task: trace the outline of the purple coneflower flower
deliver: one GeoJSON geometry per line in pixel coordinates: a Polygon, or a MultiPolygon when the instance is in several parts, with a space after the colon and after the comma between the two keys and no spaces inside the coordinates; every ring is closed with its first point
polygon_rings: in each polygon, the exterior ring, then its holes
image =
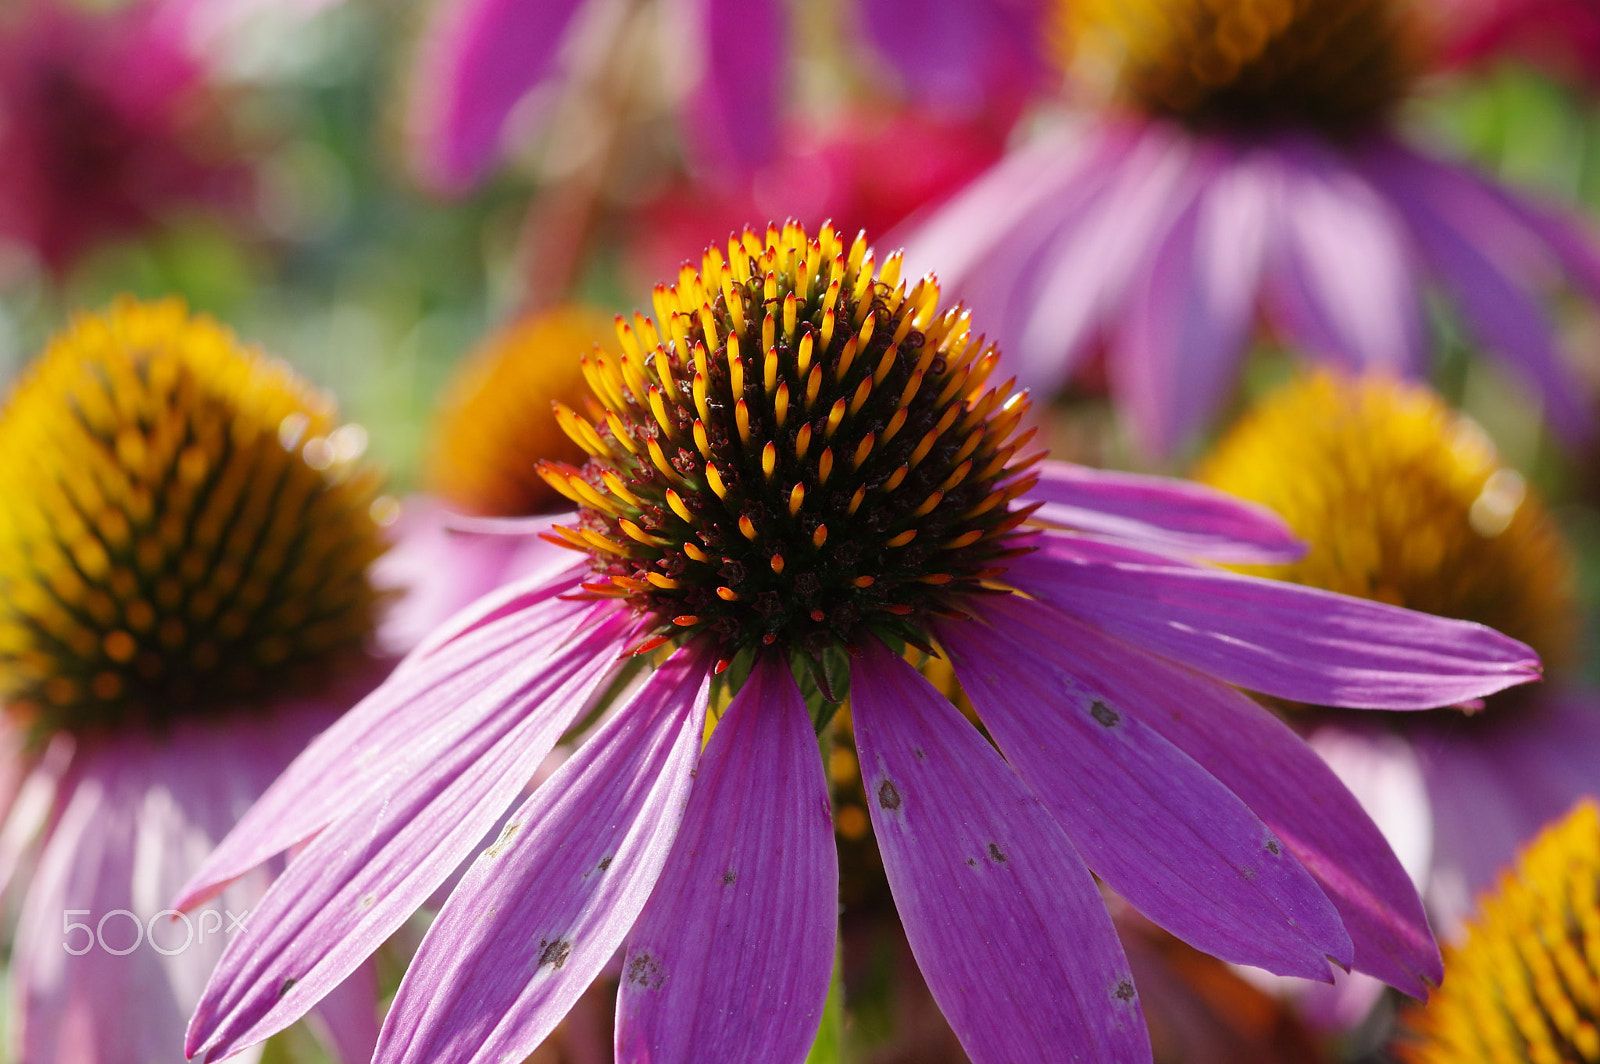
{"type": "Polygon", "coordinates": [[[865,243],[789,227],[735,236],[654,293],[658,319],[618,324],[624,356],[585,362],[602,416],[558,415],[591,456],[583,469],[547,463],[544,474],[580,507],[557,531],[584,556],[562,575],[509,585],[436,634],[293,764],[191,882],[180,904],[191,906],[268,857],[305,844],[222,959],[191,1026],[189,1052],[212,1061],[255,1043],[301,1015],[392,932],[474,850],[554,742],[596,712],[600,719],[579,749],[508,818],[444,904],[398,991],[376,1051],[381,1062],[518,1060],[533,1050],[619,949],[624,950],[615,1037],[619,1060],[802,1059],[816,1030],[833,964],[838,880],[828,793],[816,740],[845,691],[875,832],[906,934],[931,991],[972,1060],[1149,1060],[1148,1036],[1128,967],[1090,870],[1173,934],[1225,959],[1326,980],[1331,958],[1418,994],[1439,977],[1439,958],[1413,887],[1369,819],[1312,751],[1232,683],[1306,702],[1420,708],[1475,699],[1537,675],[1527,647],[1482,627],[1203,566],[1181,555],[1244,561],[1293,556],[1297,546],[1271,514],[1196,486],[1038,462],[1015,433],[1028,401],[988,382],[999,361],[959,306],[940,312],[937,281],[900,282],[898,253],[877,269],[865,243]],[[901,654],[939,646],[994,741],[985,738],[901,654]],[[725,707],[702,751],[708,705],[725,707]]]}
{"type": "Polygon", "coordinates": [[[109,13],[93,13],[63,0],[26,0],[0,13],[0,237],[28,247],[52,270],[62,271],[101,241],[140,234],[179,209],[238,203],[246,186],[242,169],[232,162],[204,103],[203,70],[187,53],[179,24],[154,3],[136,2],[109,13]]]}
{"type": "MultiPolygon", "coordinates": [[[[1578,626],[1570,551],[1532,488],[1502,463],[1483,433],[1424,388],[1380,376],[1358,381],[1319,373],[1286,386],[1253,409],[1203,462],[1197,475],[1212,486],[1272,507],[1311,545],[1307,555],[1292,564],[1250,568],[1255,573],[1489,625],[1536,648],[1558,684],[1496,695],[1474,713],[1352,713],[1327,707],[1296,706],[1288,713],[1374,816],[1418,881],[1437,925],[1453,934],[1475,898],[1538,829],[1582,795],[1600,793],[1600,697],[1571,676],[1578,626]]],[[[1370,983],[1328,1011],[1333,1021],[1358,1020],[1379,988],[1370,983]]]]}
{"type": "MultiPolygon", "coordinates": [[[[375,473],[351,451],[330,400],[211,321],[169,303],[117,303],[108,313],[77,318],[16,386],[0,418],[0,443],[8,457],[0,474],[0,687],[5,699],[4,829],[0,833],[0,879],[9,880],[36,847],[11,960],[11,1059],[23,1064],[143,1064],[181,1059],[184,1023],[228,938],[246,924],[266,885],[263,871],[237,882],[211,907],[183,916],[167,908],[173,893],[305,743],[381,677],[381,665],[363,650],[379,603],[363,573],[383,543],[374,519],[375,473]]],[[[365,1059],[377,1035],[372,970],[361,967],[321,1009],[343,1060],[365,1059]]]]}
{"type": "Polygon", "coordinates": [[[910,267],[938,266],[947,283],[983,317],[1014,357],[1023,383],[1053,392],[1103,347],[1112,391],[1138,443],[1157,454],[1191,441],[1226,399],[1259,317],[1300,350],[1334,365],[1416,375],[1423,369],[1425,280],[1444,288],[1475,335],[1541,396],[1553,425],[1571,439],[1593,431],[1590,391],[1562,361],[1539,296],[1563,276],[1592,297],[1600,296],[1600,256],[1578,224],[1512,194],[1469,169],[1414,149],[1392,132],[1388,117],[1413,80],[1421,47],[1411,11],[1401,0],[1240,5],[1216,0],[1170,0],[1148,6],[1084,0],[1072,4],[1081,63],[1115,70],[1119,110],[1051,133],[1020,149],[912,234],[906,250],[910,267]]]}

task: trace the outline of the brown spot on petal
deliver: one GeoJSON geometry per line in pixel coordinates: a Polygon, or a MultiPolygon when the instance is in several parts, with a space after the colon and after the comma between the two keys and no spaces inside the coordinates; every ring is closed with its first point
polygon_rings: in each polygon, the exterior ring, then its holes
{"type": "Polygon", "coordinates": [[[902,801],[901,796],[892,781],[885,779],[879,786],[877,796],[881,807],[888,810],[894,810],[899,808],[902,801]]]}
{"type": "Polygon", "coordinates": [[[604,858],[598,863],[597,867],[601,872],[608,870],[611,865],[615,855],[611,855],[604,858]]]}
{"type": "Polygon", "coordinates": [[[1280,854],[1280,846],[1276,839],[1268,839],[1264,847],[1275,856],[1280,854]]]}
{"type": "Polygon", "coordinates": [[[1120,715],[1106,703],[1100,700],[1095,700],[1091,703],[1090,714],[1095,720],[1103,726],[1109,728],[1115,726],[1120,720],[1120,715]]]}
{"type": "Polygon", "coordinates": [[[737,874],[730,870],[723,874],[721,883],[725,886],[733,885],[737,880],[737,874]]]}
{"type": "Polygon", "coordinates": [[[571,940],[541,940],[539,957],[535,969],[548,965],[555,969],[561,968],[569,957],[571,950],[571,940]]]}
{"type": "Polygon", "coordinates": [[[1007,859],[1006,855],[1002,852],[997,843],[991,841],[988,845],[988,852],[991,859],[997,863],[1005,863],[1007,859]]]}
{"type": "Polygon", "coordinates": [[[627,982],[649,989],[659,988],[665,980],[661,964],[647,952],[631,957],[626,964],[624,976],[627,982]]]}
{"type": "Polygon", "coordinates": [[[522,825],[516,822],[506,823],[501,835],[496,842],[484,851],[484,856],[490,859],[498,858],[510,841],[520,829],[522,825]]]}
{"type": "Polygon", "coordinates": [[[281,998],[294,986],[298,983],[297,977],[286,977],[278,989],[277,996],[281,998]]]}
{"type": "Polygon", "coordinates": [[[1113,996],[1117,999],[1123,1002],[1128,1002],[1134,999],[1136,993],[1135,988],[1131,980],[1125,979],[1119,982],[1113,992],[1113,996]]]}

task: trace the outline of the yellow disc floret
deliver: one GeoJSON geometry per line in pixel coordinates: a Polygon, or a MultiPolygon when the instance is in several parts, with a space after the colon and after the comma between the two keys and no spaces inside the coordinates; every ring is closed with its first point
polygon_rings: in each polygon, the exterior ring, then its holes
{"type": "Polygon", "coordinates": [[[615,359],[619,352],[610,318],[580,307],[564,307],[518,320],[490,339],[456,377],[443,404],[428,473],[429,485],[444,499],[464,512],[487,516],[523,516],[564,508],[567,502],[534,469],[539,459],[581,463],[587,456],[560,428],[552,413],[552,401],[580,408],[589,392],[578,355],[597,349],[615,359]]]}
{"type": "Polygon", "coordinates": [[[1517,472],[1503,466],[1483,432],[1425,388],[1377,376],[1359,380],[1323,373],[1308,375],[1270,395],[1240,421],[1197,469],[1197,479],[1276,509],[1310,548],[1300,562],[1252,570],[1265,575],[1453,618],[1479,622],[1530,644],[1554,668],[1570,658],[1578,624],[1568,551],[1544,508],[1517,472]]]}
{"type": "Polygon", "coordinates": [[[1546,828],[1520,856],[1492,893],[1486,894],[1462,944],[1445,952],[1445,982],[1424,1008],[1413,1009],[1406,1017],[1407,1034],[1399,1046],[1400,1057],[1409,1064],[1591,1064],[1600,1062],[1600,828],[1600,809],[1587,798],[1562,820],[1546,828]]]}
{"type": "Polygon", "coordinates": [[[377,600],[364,571],[384,547],[371,513],[376,476],[358,457],[365,439],[356,427],[339,428],[333,403],[283,365],[239,344],[231,332],[171,300],[158,303],[117,302],[108,313],[79,316],[15,386],[0,422],[0,627],[0,685],[9,711],[43,731],[159,725],[184,713],[276,693],[339,653],[359,647],[372,626],[377,600]]]}
{"type": "Polygon", "coordinates": [[[1423,35],[1411,0],[1070,0],[1063,10],[1064,38],[1072,61],[1082,69],[1110,73],[1121,98],[1148,112],[1176,118],[1197,126],[1239,130],[1281,127],[1308,127],[1337,135],[1361,132],[1380,119],[1404,96],[1421,66],[1423,35]]]}
{"type": "Polygon", "coordinates": [[[592,456],[583,468],[546,463],[542,473],[581,508],[578,526],[560,530],[570,544],[593,556],[598,578],[589,590],[630,599],[656,622],[660,639],[711,632],[728,654],[763,643],[811,653],[850,644],[863,625],[921,643],[921,623],[1004,572],[1012,532],[1028,513],[1011,505],[1033,483],[1016,429],[1027,408],[1025,396],[987,385],[999,353],[970,332],[967,314],[958,306],[940,312],[938,283],[930,276],[907,286],[895,254],[878,269],[863,237],[848,245],[828,226],[813,239],[793,224],[735,236],[655,292],[656,322],[641,315],[617,323],[624,354],[584,360],[601,412],[595,419],[558,407],[563,426],[592,456]]]}

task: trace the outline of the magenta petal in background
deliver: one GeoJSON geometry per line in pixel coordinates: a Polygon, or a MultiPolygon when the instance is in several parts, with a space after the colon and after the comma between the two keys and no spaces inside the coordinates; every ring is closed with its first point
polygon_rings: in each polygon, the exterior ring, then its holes
{"type": "Polygon", "coordinates": [[[1539,677],[1539,659],[1529,647],[1483,626],[1429,615],[1293,584],[1192,566],[1136,550],[1052,531],[1043,535],[1039,552],[1013,561],[1008,576],[1022,589],[1128,642],[1242,687],[1301,702],[1359,708],[1418,709],[1459,704],[1539,677]]]}
{"type": "Polygon", "coordinates": [[[1372,368],[1409,376],[1422,366],[1421,294],[1418,288],[1419,269],[1405,240],[1404,220],[1361,171],[1349,166],[1343,155],[1308,140],[1284,140],[1275,147],[1281,184],[1275,218],[1275,253],[1271,261],[1273,304],[1283,330],[1324,359],[1355,369],[1372,368]]]}
{"type": "Polygon", "coordinates": [[[443,0],[423,35],[424,47],[414,81],[416,86],[410,133],[414,168],[425,182],[447,193],[461,193],[477,181],[496,159],[506,118],[521,99],[554,71],[566,29],[582,0],[443,0]]]}
{"type": "Polygon", "coordinates": [[[617,1008],[616,1060],[621,1064],[695,1064],[700,1061],[761,1061],[765,1064],[800,1064],[816,1034],[833,966],[839,881],[830,798],[809,714],[782,655],[767,655],[760,661],[719,722],[701,758],[678,840],[628,941],[617,1008]]]}
{"type": "Polygon", "coordinates": [[[1230,391],[1255,318],[1258,290],[1267,247],[1271,200],[1256,167],[1245,156],[1215,174],[1166,235],[1147,270],[1134,280],[1130,306],[1122,319],[1120,344],[1125,354],[1108,365],[1120,404],[1132,415],[1129,427],[1149,453],[1169,454],[1208,426],[1230,391]]]}
{"type": "Polygon", "coordinates": [[[689,139],[703,158],[716,167],[735,172],[747,171],[772,160],[777,153],[782,96],[787,74],[786,19],[777,0],[676,0],[675,6],[700,43],[702,67],[683,119],[689,139]]]}
{"type": "Polygon", "coordinates": [[[703,732],[710,662],[705,651],[691,647],[681,649],[512,816],[500,840],[475,860],[428,932],[399,989],[383,1029],[376,1061],[380,1064],[432,1064],[440,1059],[474,1064],[523,1059],[539,1045],[617,950],[648,898],[671,849],[686,805],[703,732]]]}
{"type": "Polygon", "coordinates": [[[476,728],[421,762],[413,772],[327,826],[291,864],[255,910],[252,927],[232,940],[190,1024],[188,1050],[210,1062],[284,1029],[342,981],[416,910],[476,847],[586,703],[593,688],[606,677],[593,663],[614,654],[621,618],[611,618],[557,656],[533,678],[520,677],[476,728]]]}
{"type": "Polygon", "coordinates": [[[1115,688],[1101,685],[1082,670],[1063,670],[1001,634],[1010,629],[973,622],[942,623],[938,630],[964,689],[1001,751],[1061,825],[1091,870],[1147,917],[1190,944],[1227,961],[1261,967],[1279,974],[1331,981],[1328,960],[1349,967],[1352,945],[1333,906],[1298,862],[1240,799],[1133,713],[1115,688]]]}
{"type": "Polygon", "coordinates": [[[1262,563],[1298,560],[1305,552],[1305,544],[1296,538],[1282,518],[1268,508],[1191,481],[1096,469],[1052,460],[1037,467],[1039,483],[1027,493],[1025,501],[1046,503],[1035,513],[1038,518],[1083,531],[1114,536],[1159,551],[1169,551],[1222,562],[1262,563]]]}
{"type": "Polygon", "coordinates": [[[853,723],[871,817],[900,917],[927,985],[974,1064],[1093,1062],[1103,1064],[1149,1061],[1149,1036],[1127,963],[1099,893],[1066,835],[996,752],[944,697],[910,666],[877,641],[871,640],[851,669],[853,723]]]}
{"type": "Polygon", "coordinates": [[[1555,265],[1541,239],[1469,176],[1394,144],[1386,150],[1374,153],[1367,168],[1405,210],[1413,235],[1435,272],[1455,296],[1461,313],[1482,341],[1503,356],[1508,366],[1536,387],[1553,425],[1570,439],[1584,441],[1595,434],[1595,416],[1581,397],[1590,393],[1558,354],[1554,333],[1534,290],[1536,280],[1554,281],[1555,265]]]}
{"type": "Polygon", "coordinates": [[[1354,967],[1419,998],[1442,977],[1442,963],[1414,885],[1376,826],[1326,764],[1286,724],[1236,690],[1208,676],[1162,660],[1073,621],[1054,609],[1013,597],[985,605],[984,614],[1043,656],[1059,658],[1075,672],[1119,693],[1129,709],[1238,795],[1287,845],[1336,906],[1355,947],[1354,967]]]}

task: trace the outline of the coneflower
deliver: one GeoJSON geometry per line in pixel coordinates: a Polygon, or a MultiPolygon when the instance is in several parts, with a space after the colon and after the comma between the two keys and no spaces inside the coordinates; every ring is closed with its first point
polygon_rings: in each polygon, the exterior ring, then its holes
{"type": "Polygon", "coordinates": [[[291,1023],[393,931],[475,849],[551,746],[592,711],[610,709],[583,745],[517,809],[449,896],[398,991],[376,1051],[379,1062],[516,1060],[535,1049],[619,948],[624,950],[615,1040],[621,1061],[802,1060],[818,1025],[834,958],[838,877],[826,778],[815,739],[848,689],[862,782],[898,911],[926,982],[972,1060],[1149,1060],[1149,1042],[1133,980],[1090,870],[1166,929],[1224,959],[1326,980],[1330,961],[1370,971],[1417,995],[1441,972],[1416,893],[1370,821],[1312,751],[1231,683],[1302,701],[1420,708],[1480,697],[1538,674],[1531,650],[1486,628],[1201,566],[1166,551],[1256,560],[1293,556],[1297,546],[1274,517],[1203,488],[1041,462],[1018,431],[1028,401],[993,379],[1000,359],[959,306],[940,310],[937,281],[901,282],[898,253],[879,266],[865,243],[789,226],[737,235],[655,292],[656,315],[618,323],[623,355],[585,363],[601,416],[557,412],[590,457],[582,467],[545,464],[545,475],[579,506],[557,531],[580,555],[566,572],[510,585],[434,636],[290,768],[183,892],[190,906],[266,858],[306,843],[219,965],[190,1029],[190,1054],[219,1060],[291,1023]],[[994,745],[900,655],[907,646],[942,650],[994,745]],[[702,751],[711,686],[723,711],[702,751]],[[619,657],[654,670],[618,684],[619,657]]]}

